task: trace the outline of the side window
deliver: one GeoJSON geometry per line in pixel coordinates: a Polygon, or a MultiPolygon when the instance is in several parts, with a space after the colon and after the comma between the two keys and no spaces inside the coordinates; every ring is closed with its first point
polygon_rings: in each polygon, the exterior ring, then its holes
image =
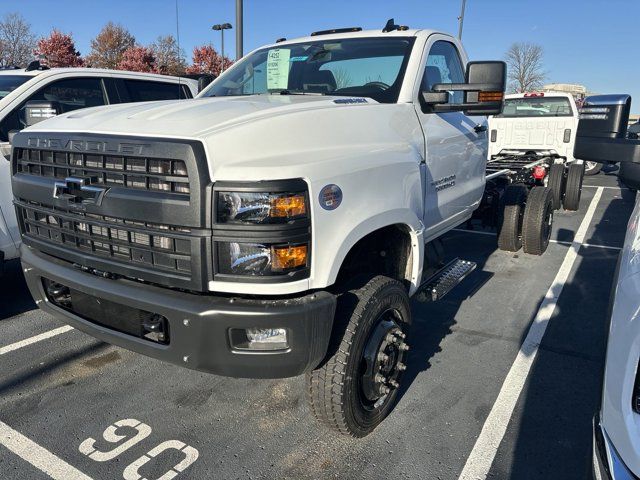
{"type": "MultiPolygon", "coordinates": [[[[422,82],[422,90],[430,90],[433,85],[439,83],[465,83],[465,74],[460,57],[456,48],[452,43],[445,41],[436,41],[432,46],[428,55],[422,82]]],[[[450,102],[455,104],[464,102],[464,91],[450,92],[450,102]]]]}
{"type": "Polygon", "coordinates": [[[124,82],[130,97],[130,101],[134,102],[149,101],[164,100],[181,99],[185,98],[185,91],[176,83],[154,82],[155,81],[135,80],[125,79],[124,82]]]}
{"type": "Polygon", "coordinates": [[[60,105],[61,109],[61,113],[64,113],[83,108],[105,105],[106,102],[100,78],[75,78],[56,81],[45,86],[27,100],[57,101],[60,105]]]}
{"type": "Polygon", "coordinates": [[[25,127],[24,122],[23,110],[27,101],[53,101],[57,102],[62,113],[64,113],[83,108],[105,105],[106,101],[101,79],[96,77],[82,78],[63,79],[49,83],[30,96],[5,117],[0,125],[0,141],[8,142],[8,133],[13,130],[20,130],[25,127]]]}

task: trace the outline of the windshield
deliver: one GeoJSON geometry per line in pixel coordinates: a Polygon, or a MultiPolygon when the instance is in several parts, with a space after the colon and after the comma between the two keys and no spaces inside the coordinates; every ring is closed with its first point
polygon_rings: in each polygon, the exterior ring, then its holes
{"type": "Polygon", "coordinates": [[[522,98],[505,99],[503,113],[495,117],[548,117],[569,116],[573,115],[569,99],[565,97],[526,97],[522,98]]]}
{"type": "Polygon", "coordinates": [[[21,85],[33,77],[29,76],[21,75],[0,75],[0,99],[5,97],[14,90],[21,85]]]}
{"type": "Polygon", "coordinates": [[[409,55],[414,41],[414,37],[395,37],[391,38],[369,38],[322,40],[261,49],[245,57],[226,72],[203,93],[202,97],[265,94],[278,94],[287,95],[306,94],[369,97],[384,103],[393,103],[397,101],[409,55]]]}

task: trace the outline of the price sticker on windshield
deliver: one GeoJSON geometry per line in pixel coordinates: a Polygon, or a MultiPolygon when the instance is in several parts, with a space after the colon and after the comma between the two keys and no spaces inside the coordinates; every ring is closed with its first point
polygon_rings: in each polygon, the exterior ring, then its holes
{"type": "Polygon", "coordinates": [[[290,63],[290,58],[291,50],[287,49],[273,49],[268,51],[267,64],[267,90],[284,90],[288,88],[288,79],[290,63]]]}

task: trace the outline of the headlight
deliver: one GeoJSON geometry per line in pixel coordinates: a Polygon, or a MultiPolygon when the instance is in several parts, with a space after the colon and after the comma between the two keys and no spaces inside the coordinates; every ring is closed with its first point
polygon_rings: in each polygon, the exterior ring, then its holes
{"type": "Polygon", "coordinates": [[[307,217],[308,212],[306,194],[302,192],[288,193],[246,192],[218,191],[217,196],[217,223],[244,223],[261,224],[284,223],[307,217]]]}
{"type": "Polygon", "coordinates": [[[221,274],[258,276],[280,275],[306,268],[308,264],[308,244],[290,245],[286,244],[245,243],[235,242],[218,242],[218,269],[221,274]]]}

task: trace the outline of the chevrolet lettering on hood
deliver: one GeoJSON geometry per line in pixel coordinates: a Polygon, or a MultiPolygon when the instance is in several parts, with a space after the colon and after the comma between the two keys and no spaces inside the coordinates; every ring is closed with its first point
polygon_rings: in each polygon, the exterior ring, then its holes
{"type": "Polygon", "coordinates": [[[67,138],[52,138],[30,137],[27,140],[27,147],[46,148],[60,150],[67,150],[79,152],[86,152],[109,153],[131,155],[139,155],[143,154],[144,149],[150,146],[149,144],[110,141],[90,140],[67,138]]]}

